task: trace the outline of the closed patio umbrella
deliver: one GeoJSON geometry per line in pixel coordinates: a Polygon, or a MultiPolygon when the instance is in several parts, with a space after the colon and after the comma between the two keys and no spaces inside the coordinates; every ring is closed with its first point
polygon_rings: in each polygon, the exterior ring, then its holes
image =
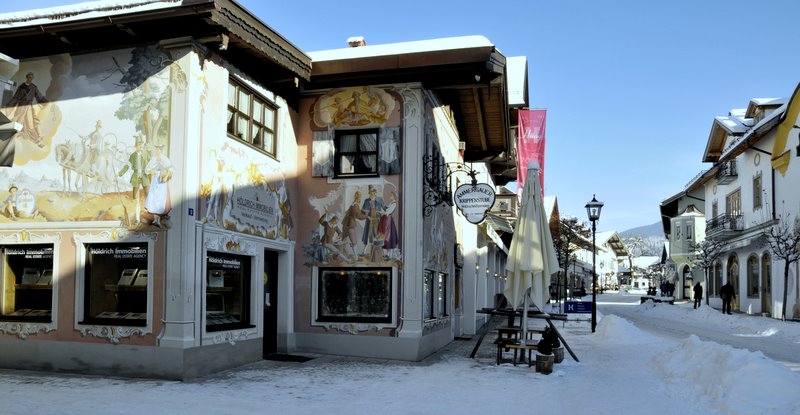
{"type": "Polygon", "coordinates": [[[528,297],[533,303],[542,306],[549,297],[550,276],[558,270],[558,264],[548,220],[542,201],[542,194],[539,183],[539,165],[535,162],[529,162],[522,195],[520,212],[510,246],[506,266],[508,272],[504,290],[504,295],[515,310],[522,302],[523,310],[521,340],[525,344],[527,329],[528,297]]]}

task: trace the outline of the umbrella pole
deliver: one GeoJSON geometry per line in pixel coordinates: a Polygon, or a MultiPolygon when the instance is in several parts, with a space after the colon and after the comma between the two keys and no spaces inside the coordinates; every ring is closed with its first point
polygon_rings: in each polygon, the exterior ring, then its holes
{"type": "Polygon", "coordinates": [[[521,326],[520,343],[523,348],[523,351],[526,345],[527,331],[527,318],[529,306],[528,303],[530,291],[530,287],[525,293],[523,301],[523,311],[521,319],[521,326]]]}

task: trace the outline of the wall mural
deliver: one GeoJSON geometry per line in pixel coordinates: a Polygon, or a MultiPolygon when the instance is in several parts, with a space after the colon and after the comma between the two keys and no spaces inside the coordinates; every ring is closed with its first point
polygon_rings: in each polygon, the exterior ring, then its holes
{"type": "MultiPolygon", "coordinates": [[[[204,178],[200,194],[206,201],[204,221],[209,224],[230,230],[266,237],[272,239],[288,239],[293,225],[291,219],[291,206],[286,189],[285,180],[279,164],[260,161],[255,161],[260,157],[255,157],[241,145],[226,137],[218,146],[212,145],[205,156],[207,168],[203,169],[204,178]]],[[[260,159],[268,158],[261,155],[260,159]]]]}
{"type": "Polygon", "coordinates": [[[397,224],[398,193],[395,185],[387,181],[383,181],[363,186],[350,186],[343,184],[323,197],[309,197],[309,203],[317,213],[318,227],[311,232],[311,243],[302,247],[309,260],[306,265],[350,266],[357,264],[382,265],[402,267],[402,258],[397,224]]]}
{"type": "MultiPolygon", "coordinates": [[[[200,101],[200,145],[202,149],[200,194],[204,201],[200,215],[203,221],[209,225],[233,231],[274,239],[288,240],[293,227],[291,216],[292,208],[287,190],[284,169],[280,162],[228,136],[225,129],[228,121],[227,97],[230,73],[224,68],[210,61],[205,61],[202,66],[194,66],[191,75],[201,86],[200,101]]],[[[293,129],[290,116],[284,108],[280,108],[278,118],[282,124],[276,126],[280,136],[291,136],[293,129]]]]}
{"type": "Polygon", "coordinates": [[[24,127],[12,138],[0,144],[0,178],[0,193],[3,203],[0,221],[56,222],[61,221],[118,221],[132,230],[168,227],[171,202],[169,187],[174,170],[168,157],[171,94],[185,88],[186,78],[179,66],[164,52],[152,46],[79,56],[61,55],[21,62],[19,70],[12,79],[18,87],[3,96],[1,112],[24,127]]]}
{"type": "Polygon", "coordinates": [[[395,99],[383,89],[368,87],[359,87],[336,90],[319,98],[313,108],[312,120],[317,127],[326,127],[330,126],[339,127],[358,127],[370,125],[380,125],[385,123],[395,108],[395,99]]]}
{"type": "Polygon", "coordinates": [[[370,87],[354,87],[335,90],[318,98],[311,111],[313,132],[312,177],[333,177],[334,132],[337,128],[368,127],[379,128],[379,176],[370,183],[364,179],[352,180],[342,179],[337,187],[323,196],[313,196],[309,198],[309,203],[315,212],[318,225],[311,230],[310,243],[303,246],[308,266],[346,266],[361,265],[402,267],[401,236],[398,230],[399,198],[396,177],[400,172],[400,129],[398,125],[387,125],[394,114],[395,120],[399,119],[397,100],[388,90],[370,87]]]}

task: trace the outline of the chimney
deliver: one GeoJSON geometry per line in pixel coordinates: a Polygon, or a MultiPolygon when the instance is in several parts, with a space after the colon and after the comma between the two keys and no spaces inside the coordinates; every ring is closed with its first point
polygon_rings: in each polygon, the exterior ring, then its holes
{"type": "Polygon", "coordinates": [[[355,36],[347,39],[348,46],[351,47],[358,47],[365,46],[367,45],[364,37],[362,36],[355,36]]]}

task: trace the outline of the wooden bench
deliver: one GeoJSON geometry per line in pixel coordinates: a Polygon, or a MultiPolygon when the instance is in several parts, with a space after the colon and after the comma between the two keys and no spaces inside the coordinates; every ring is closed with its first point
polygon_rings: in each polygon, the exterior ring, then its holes
{"type": "Polygon", "coordinates": [[[532,364],[531,357],[532,351],[537,350],[537,343],[535,342],[526,343],[524,346],[516,341],[509,341],[499,338],[494,342],[497,348],[496,363],[499,366],[502,360],[503,351],[509,351],[513,350],[513,358],[512,362],[515,367],[520,357],[525,359],[525,351],[527,351],[527,359],[529,368],[532,364]]]}

